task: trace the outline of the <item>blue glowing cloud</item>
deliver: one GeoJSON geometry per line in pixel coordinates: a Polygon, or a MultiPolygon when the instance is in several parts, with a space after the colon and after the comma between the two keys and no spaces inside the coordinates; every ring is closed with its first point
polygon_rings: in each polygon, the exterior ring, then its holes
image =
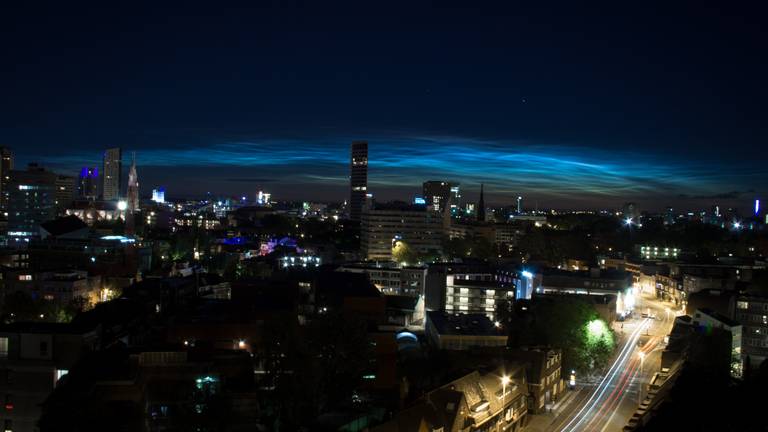
{"type": "MultiPolygon", "coordinates": [[[[724,171],[712,162],[694,163],[690,161],[677,163],[654,154],[563,145],[544,145],[521,141],[497,141],[445,136],[400,136],[402,137],[369,139],[370,189],[417,187],[426,179],[451,179],[471,188],[482,182],[496,193],[525,193],[553,197],[590,196],[597,199],[639,196],[698,196],[749,188],[766,184],[766,176],[762,171],[743,167],[731,167],[731,171],[724,171]]],[[[249,178],[280,183],[335,186],[340,187],[347,184],[350,136],[333,139],[302,140],[280,139],[214,143],[206,147],[182,148],[152,148],[137,151],[137,160],[141,167],[192,167],[205,179],[199,168],[208,168],[211,181],[234,181],[230,171],[236,169],[246,173],[243,182],[247,182],[249,178]]],[[[92,154],[72,154],[65,156],[53,156],[43,162],[64,166],[77,166],[92,158],[92,154]]]]}

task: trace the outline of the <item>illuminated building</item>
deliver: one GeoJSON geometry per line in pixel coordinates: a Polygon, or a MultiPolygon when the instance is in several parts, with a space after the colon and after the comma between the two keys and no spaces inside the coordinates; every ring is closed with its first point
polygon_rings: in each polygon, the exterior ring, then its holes
{"type": "Polygon", "coordinates": [[[427,210],[422,206],[414,206],[401,203],[395,203],[386,205],[379,205],[375,208],[366,210],[362,213],[361,226],[361,251],[364,258],[370,260],[393,260],[393,249],[399,245],[409,247],[415,254],[439,254],[442,250],[443,230],[442,217],[438,214],[427,210]]]}
{"type": "Polygon", "coordinates": [[[10,176],[14,166],[14,159],[12,151],[5,147],[0,147],[0,212],[4,213],[7,216],[9,190],[10,176]]]}
{"type": "Polygon", "coordinates": [[[370,280],[383,294],[397,295],[423,296],[425,291],[427,269],[424,267],[410,266],[404,267],[398,266],[393,263],[375,264],[358,263],[356,264],[347,264],[340,267],[335,270],[341,272],[364,273],[368,275],[370,280]]]}
{"type": "Polygon", "coordinates": [[[639,250],[641,258],[648,260],[676,259],[680,251],[678,248],[663,246],[662,247],[650,245],[646,245],[644,246],[639,246],[639,250]]]}
{"type": "Polygon", "coordinates": [[[78,196],[90,200],[95,200],[98,196],[98,175],[99,177],[98,169],[94,167],[83,167],[80,172],[78,179],[78,196]]]}
{"type": "Polygon", "coordinates": [[[360,220],[366,197],[367,191],[368,159],[368,143],[363,141],[356,141],[351,144],[350,181],[350,218],[353,220],[360,220]]]}
{"type": "Polygon", "coordinates": [[[27,171],[12,171],[9,186],[9,197],[8,236],[11,240],[28,242],[31,238],[39,237],[39,227],[41,223],[54,219],[55,215],[55,191],[57,175],[31,163],[27,171]]]}
{"type": "Polygon", "coordinates": [[[157,203],[165,203],[165,189],[162,187],[158,187],[160,188],[153,189],[152,196],[152,201],[156,202],[157,203]]]}
{"type": "Polygon", "coordinates": [[[120,199],[120,188],[122,169],[122,153],[120,148],[111,148],[104,151],[103,162],[103,199],[106,201],[114,201],[120,199]]]}
{"type": "Polygon", "coordinates": [[[258,205],[267,206],[271,204],[271,194],[260,190],[257,194],[257,203],[258,205]]]}
{"type": "Polygon", "coordinates": [[[446,203],[450,203],[451,214],[455,215],[460,204],[461,195],[460,194],[459,183],[440,181],[428,181],[423,183],[423,196],[424,202],[431,210],[441,212],[445,210],[446,203]]]}
{"type": "Polygon", "coordinates": [[[517,202],[517,214],[522,214],[522,203],[523,199],[522,196],[518,196],[517,199],[516,204],[517,202]]]}

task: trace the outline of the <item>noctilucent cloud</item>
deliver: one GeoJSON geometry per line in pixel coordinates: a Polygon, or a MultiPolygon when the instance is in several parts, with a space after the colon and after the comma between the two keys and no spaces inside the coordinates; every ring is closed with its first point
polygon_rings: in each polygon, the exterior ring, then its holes
{"type": "MultiPolygon", "coordinates": [[[[481,182],[498,201],[512,200],[514,194],[523,194],[551,205],[578,197],[597,202],[647,199],[661,197],[674,201],[685,199],[710,199],[733,200],[750,194],[749,185],[767,181],[765,172],[745,167],[733,175],[733,170],[721,171],[715,163],[683,164],[655,155],[624,151],[611,151],[581,147],[484,140],[454,137],[427,136],[369,139],[369,184],[372,192],[397,197],[390,191],[417,190],[424,180],[443,179],[461,182],[466,190],[474,191],[481,182]]],[[[193,194],[200,191],[199,182],[206,181],[211,193],[250,193],[257,187],[279,190],[284,197],[294,199],[306,198],[296,187],[302,184],[324,185],[334,192],[323,199],[343,199],[343,190],[348,183],[349,147],[352,137],[321,140],[261,140],[218,143],[203,147],[150,148],[138,151],[137,162],[146,174],[142,180],[146,188],[152,183],[163,184],[178,195],[193,194]],[[172,174],[174,169],[196,173],[192,176],[172,174]]],[[[76,153],[42,158],[43,163],[72,171],[86,160],[98,164],[98,153],[82,151],[76,153]]]]}

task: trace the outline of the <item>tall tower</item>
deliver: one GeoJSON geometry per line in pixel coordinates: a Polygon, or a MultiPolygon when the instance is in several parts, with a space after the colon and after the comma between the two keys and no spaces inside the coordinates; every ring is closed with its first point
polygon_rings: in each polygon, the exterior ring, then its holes
{"type": "Polygon", "coordinates": [[[359,221],[361,216],[362,209],[366,199],[367,189],[368,144],[366,141],[356,141],[351,144],[350,187],[350,219],[359,221]]]}
{"type": "Polygon", "coordinates": [[[103,164],[103,199],[106,201],[115,201],[119,199],[122,168],[122,153],[120,148],[111,148],[104,151],[103,164]]]}
{"type": "Polygon", "coordinates": [[[12,151],[5,147],[0,147],[0,212],[7,217],[8,208],[9,190],[9,185],[11,178],[11,172],[14,167],[14,160],[12,151]]]}
{"type": "Polygon", "coordinates": [[[484,200],[484,191],[483,184],[481,184],[480,195],[478,203],[478,206],[476,214],[477,216],[477,220],[480,222],[485,222],[486,218],[486,212],[484,200]]]}
{"type": "Polygon", "coordinates": [[[134,152],[131,166],[129,172],[128,178],[127,195],[127,208],[130,214],[136,212],[139,208],[139,185],[136,167],[135,153],[134,152]]]}

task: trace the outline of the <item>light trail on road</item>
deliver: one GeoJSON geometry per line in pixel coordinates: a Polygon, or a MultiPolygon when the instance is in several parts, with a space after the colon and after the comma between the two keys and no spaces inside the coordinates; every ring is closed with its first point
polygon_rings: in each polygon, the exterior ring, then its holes
{"type": "MultiPolygon", "coordinates": [[[[632,356],[628,366],[623,371],[616,385],[611,393],[606,399],[596,414],[589,420],[584,429],[587,430],[602,430],[606,427],[622,399],[626,396],[626,391],[636,377],[641,362],[637,356],[632,356]],[[603,428],[599,427],[604,420],[603,428]],[[604,416],[608,416],[607,420],[604,416]]],[[[659,337],[653,337],[639,350],[647,355],[655,348],[661,338],[659,337]]]]}
{"type": "Polygon", "coordinates": [[[643,332],[650,323],[650,319],[646,318],[640,324],[632,333],[624,345],[608,371],[584,405],[561,430],[563,432],[570,432],[580,430],[589,423],[583,423],[592,418],[596,414],[606,401],[604,397],[609,388],[615,384],[620,372],[626,373],[636,346],[639,339],[643,332]]]}

